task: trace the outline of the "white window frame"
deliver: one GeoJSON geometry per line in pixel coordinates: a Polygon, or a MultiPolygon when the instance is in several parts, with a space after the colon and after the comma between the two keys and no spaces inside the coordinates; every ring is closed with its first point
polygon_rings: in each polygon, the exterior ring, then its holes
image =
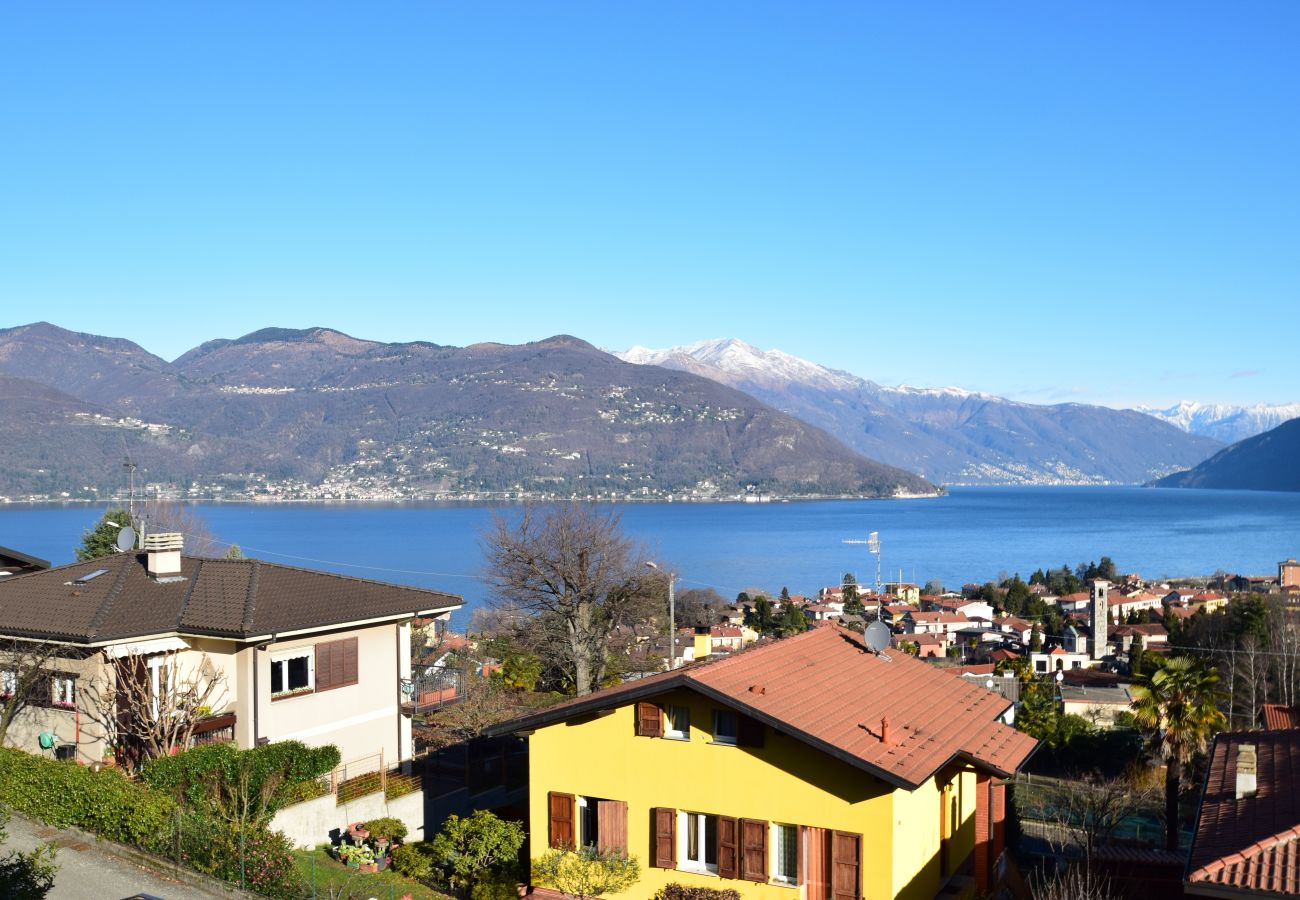
{"type": "Polygon", "coordinates": [[[799,844],[801,837],[799,826],[786,823],[773,822],[770,826],[770,835],[769,840],[770,852],[769,869],[771,882],[783,886],[797,887],[799,883],[799,844]],[[781,859],[779,835],[782,828],[791,829],[795,848],[794,865],[795,869],[791,875],[787,877],[780,874],[779,865],[781,859]]]}
{"type": "Polygon", "coordinates": [[[713,717],[713,743],[734,746],[738,743],[739,719],[739,714],[733,710],[715,709],[713,717]],[[720,735],[719,725],[721,717],[727,715],[731,715],[735,728],[731,735],[720,735]]]}
{"type": "Polygon", "coordinates": [[[690,708],[682,705],[670,704],[667,710],[665,736],[668,739],[690,741],[690,708]],[[681,729],[673,728],[677,715],[683,716],[685,728],[681,729]]]}
{"type": "Polygon", "coordinates": [[[718,866],[716,862],[707,863],[708,849],[708,819],[714,819],[715,835],[717,827],[717,816],[693,811],[681,810],[678,814],[678,870],[697,874],[718,875],[718,866]],[[696,829],[697,849],[700,855],[700,860],[693,860],[688,856],[690,823],[692,815],[696,818],[696,829]]]}
{"type": "Polygon", "coordinates": [[[159,700],[163,692],[171,689],[174,670],[170,657],[166,655],[157,655],[149,658],[146,662],[149,675],[151,714],[156,721],[160,715],[159,700]]]}
{"type": "Polygon", "coordinates": [[[315,673],[314,669],[315,649],[314,645],[272,653],[271,658],[272,667],[278,663],[284,665],[282,672],[282,691],[272,693],[272,698],[292,696],[315,692],[315,673]],[[307,685],[300,688],[289,688],[287,662],[300,658],[307,658],[307,685]]]}
{"type": "Polygon", "coordinates": [[[53,702],[58,708],[75,708],[76,703],[75,678],[69,675],[56,674],[52,680],[53,702]]]}

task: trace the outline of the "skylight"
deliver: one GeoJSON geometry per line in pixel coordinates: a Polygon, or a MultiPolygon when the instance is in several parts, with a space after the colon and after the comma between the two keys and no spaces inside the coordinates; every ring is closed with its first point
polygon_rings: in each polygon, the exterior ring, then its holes
{"type": "Polygon", "coordinates": [[[98,577],[107,573],[109,570],[101,568],[93,571],[74,580],[74,584],[85,584],[98,577]]]}

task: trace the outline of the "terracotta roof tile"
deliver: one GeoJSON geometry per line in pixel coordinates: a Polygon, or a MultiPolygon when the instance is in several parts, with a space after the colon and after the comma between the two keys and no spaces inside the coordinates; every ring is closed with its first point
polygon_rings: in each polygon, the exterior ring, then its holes
{"type": "Polygon", "coordinates": [[[887,659],[870,652],[855,633],[833,625],[823,625],[798,636],[766,643],[715,662],[695,665],[610,688],[492,729],[491,733],[506,733],[556,722],[585,711],[685,687],[710,696],[896,784],[916,788],[954,757],[964,757],[993,772],[1010,775],[1025,761],[1038,741],[996,721],[1010,703],[976,684],[949,676],[903,653],[891,653],[887,659]],[[880,721],[888,716],[896,739],[889,745],[879,739],[880,721]],[[760,694],[749,689],[757,684],[764,689],[760,694]]]}
{"type": "Polygon", "coordinates": [[[1267,730],[1283,730],[1300,728],[1300,707],[1275,704],[1262,704],[1261,709],[1262,726],[1267,730]]]}
{"type": "Polygon", "coordinates": [[[1219,734],[1213,747],[1187,870],[1189,891],[1198,883],[1300,896],[1300,786],[1300,730],[1249,732],[1226,732],[1219,734]],[[1254,744],[1257,757],[1257,791],[1255,796],[1236,800],[1236,763],[1241,744],[1254,744]]]}
{"type": "Polygon", "coordinates": [[[250,560],[183,558],[180,578],[156,580],[148,575],[143,554],[126,553],[0,580],[0,634],[88,643],[172,633],[241,637],[329,626],[346,622],[458,607],[462,599],[450,594],[250,560]],[[104,573],[77,583],[101,569],[104,573]]]}

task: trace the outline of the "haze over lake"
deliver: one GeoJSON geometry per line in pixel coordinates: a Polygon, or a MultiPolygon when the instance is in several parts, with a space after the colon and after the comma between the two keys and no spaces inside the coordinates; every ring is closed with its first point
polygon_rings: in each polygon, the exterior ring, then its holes
{"type": "MultiPolygon", "coordinates": [[[[683,587],[714,586],[726,597],[751,587],[807,593],[854,571],[862,584],[875,581],[875,568],[864,547],[841,543],[878,530],[882,541],[884,578],[924,582],[935,577],[952,588],[1018,571],[1025,578],[1036,568],[1112,557],[1122,571],[1153,577],[1206,574],[1219,570],[1257,574],[1275,573],[1277,561],[1300,553],[1300,494],[1100,487],[953,488],[950,497],[917,500],[799,502],[749,505],[664,503],[619,505],[626,530],[681,574],[683,587]]],[[[246,554],[270,561],[434,588],[464,595],[469,607],[486,599],[479,542],[494,513],[516,515],[519,507],[458,504],[197,504],[217,538],[240,544],[246,554]]],[[[96,522],[103,508],[81,505],[21,506],[0,507],[0,544],[60,563],[70,562],[82,531],[96,522]]]]}

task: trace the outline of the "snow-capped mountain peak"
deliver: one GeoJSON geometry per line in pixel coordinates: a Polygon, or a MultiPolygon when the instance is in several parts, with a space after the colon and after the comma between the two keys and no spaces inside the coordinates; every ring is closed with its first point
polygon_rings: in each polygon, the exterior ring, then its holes
{"type": "Polygon", "coordinates": [[[762,350],[736,338],[721,338],[662,349],[654,349],[637,346],[614,354],[628,363],[662,365],[699,372],[699,366],[723,373],[736,383],[747,382],[769,386],[780,384],[798,383],[836,389],[850,388],[862,384],[863,380],[844,372],[838,372],[778,350],[762,350]]]}
{"type": "Polygon", "coordinates": [[[1186,432],[1211,437],[1226,443],[1234,443],[1272,429],[1286,421],[1300,416],[1300,403],[1278,404],[1257,404],[1246,406],[1201,403],[1196,401],[1183,401],[1173,406],[1162,409],[1138,407],[1139,411],[1172,424],[1186,432]]]}

